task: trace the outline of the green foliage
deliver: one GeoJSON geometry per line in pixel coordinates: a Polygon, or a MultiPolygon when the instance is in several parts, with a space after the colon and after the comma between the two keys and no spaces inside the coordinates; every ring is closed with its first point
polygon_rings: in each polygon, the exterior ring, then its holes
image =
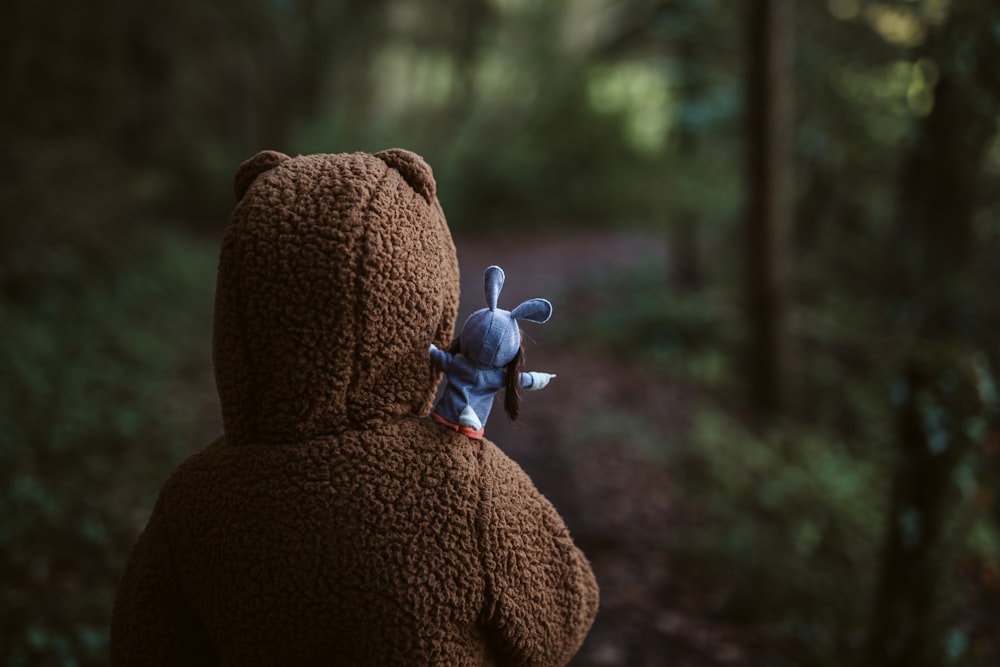
{"type": "Polygon", "coordinates": [[[705,408],[694,417],[690,435],[693,474],[685,479],[681,490],[689,503],[705,512],[705,523],[686,547],[689,565],[708,566],[732,585],[730,612],[750,619],[771,618],[779,625],[795,658],[790,664],[833,665],[848,661],[863,635],[875,585],[890,473],[884,442],[868,441],[863,456],[825,431],[786,427],[759,437],[722,411],[705,408]]]}
{"type": "MultiPolygon", "coordinates": [[[[859,661],[869,627],[884,544],[891,485],[898,464],[896,418],[900,388],[898,373],[904,349],[887,332],[886,316],[875,302],[849,298],[850,292],[829,288],[801,318],[798,343],[802,352],[798,410],[785,421],[763,430],[737,408],[746,337],[737,298],[715,284],[695,293],[672,290],[660,272],[647,269],[624,275],[589,274],[581,285],[559,298],[563,314],[550,333],[579,354],[609,354],[691,387],[700,397],[684,431],[667,442],[658,442],[648,414],[633,405],[627,414],[609,408],[578,423],[580,448],[619,437],[638,447],[650,461],[664,461],[677,476],[672,497],[697,517],[667,557],[682,569],[678,576],[725,584],[726,600],[716,613],[746,625],[767,621],[773,646],[761,648],[758,659],[774,651],[775,664],[829,666],[859,661]]],[[[974,576],[990,582],[998,570],[998,527],[987,500],[991,481],[979,459],[970,459],[957,469],[955,482],[962,491],[957,549],[974,576]]],[[[984,632],[969,624],[953,628],[969,655],[989,655],[984,632]]],[[[935,443],[951,417],[929,404],[922,423],[928,438],[935,443]]],[[[981,441],[989,428],[989,413],[961,423],[962,432],[981,441]]],[[[945,577],[947,591],[957,596],[966,584],[953,574],[945,577]]],[[[981,395],[996,393],[982,367],[981,395]]],[[[941,387],[951,387],[948,374],[943,374],[941,387]]]]}
{"type": "Polygon", "coordinates": [[[0,610],[0,662],[6,665],[97,665],[106,663],[107,624],[115,587],[129,549],[151,510],[157,489],[173,465],[213,435],[207,415],[214,413],[214,398],[191,389],[211,385],[209,351],[214,255],[195,242],[145,230],[142,238],[134,231],[117,234],[115,250],[107,250],[98,257],[68,243],[58,248],[38,248],[6,266],[0,328],[6,335],[0,362],[0,518],[0,587],[5,595],[0,610]]]}

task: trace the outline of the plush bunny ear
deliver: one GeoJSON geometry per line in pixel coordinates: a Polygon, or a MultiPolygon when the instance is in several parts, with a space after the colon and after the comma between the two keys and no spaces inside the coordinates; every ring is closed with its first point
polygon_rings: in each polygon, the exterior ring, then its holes
{"type": "Polygon", "coordinates": [[[517,306],[510,314],[515,319],[521,319],[538,323],[544,323],[551,317],[552,311],[552,305],[548,300],[540,298],[534,298],[526,301],[517,306]]]}
{"type": "Polygon", "coordinates": [[[406,183],[429,203],[434,199],[436,191],[436,185],[431,167],[426,162],[422,157],[413,152],[397,148],[393,148],[373,154],[390,167],[398,171],[406,183]]]}
{"type": "Polygon", "coordinates": [[[237,170],[234,180],[234,188],[237,201],[241,201],[247,191],[257,177],[263,173],[270,170],[289,159],[288,155],[277,151],[269,150],[263,150],[242,163],[237,170]]]}
{"type": "Polygon", "coordinates": [[[505,275],[502,269],[498,266],[493,265],[487,268],[484,275],[486,299],[489,310],[492,311],[496,309],[499,295],[505,280],[505,275]]]}

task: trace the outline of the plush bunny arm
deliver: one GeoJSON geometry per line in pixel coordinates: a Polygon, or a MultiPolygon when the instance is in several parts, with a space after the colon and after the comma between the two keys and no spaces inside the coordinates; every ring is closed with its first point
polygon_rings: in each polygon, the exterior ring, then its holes
{"type": "Polygon", "coordinates": [[[447,372],[453,358],[451,354],[441,350],[431,343],[429,350],[430,360],[434,366],[443,372],[447,372]]]}
{"type": "Polygon", "coordinates": [[[481,452],[484,486],[479,525],[486,591],[483,619],[485,634],[497,653],[497,665],[532,665],[543,667],[564,665],[576,653],[592,623],[598,607],[598,587],[588,561],[574,544],[566,526],[554,508],[536,489],[524,471],[488,441],[481,452]]]}
{"type": "Polygon", "coordinates": [[[550,380],[557,375],[541,372],[522,372],[519,377],[520,385],[523,389],[533,390],[539,390],[547,386],[550,380]]]}
{"type": "Polygon", "coordinates": [[[134,666],[182,665],[203,666],[216,664],[215,655],[205,631],[183,600],[179,584],[174,573],[170,548],[167,537],[166,518],[157,505],[149,522],[130,555],[114,604],[110,632],[111,665],[115,667],[134,666]]]}

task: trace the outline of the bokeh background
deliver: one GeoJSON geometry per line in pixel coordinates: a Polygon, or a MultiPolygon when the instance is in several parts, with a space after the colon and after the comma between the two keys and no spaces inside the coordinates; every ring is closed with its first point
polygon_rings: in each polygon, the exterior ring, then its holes
{"type": "Polygon", "coordinates": [[[515,429],[495,414],[488,435],[520,462],[559,508],[598,572],[603,610],[573,665],[996,665],[1000,663],[1000,447],[996,408],[1000,209],[1000,6],[994,0],[220,0],[4,0],[0,32],[0,664],[81,666],[106,664],[108,621],[117,578],[166,476],[179,461],[214,438],[221,430],[209,356],[215,256],[232,200],[232,177],[239,162],[264,148],[303,153],[411,148],[430,161],[459,247],[466,312],[478,306],[483,267],[498,262],[508,270],[504,299],[546,295],[556,306],[552,323],[531,329],[530,366],[560,374],[547,390],[526,397],[515,429]]]}

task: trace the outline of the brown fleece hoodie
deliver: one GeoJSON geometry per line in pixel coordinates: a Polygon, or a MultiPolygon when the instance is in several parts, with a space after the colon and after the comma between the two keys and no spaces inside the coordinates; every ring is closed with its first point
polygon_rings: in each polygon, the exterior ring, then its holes
{"type": "Polygon", "coordinates": [[[576,652],[595,616],[598,596],[594,574],[557,513],[519,467],[488,441],[471,440],[434,424],[427,416],[439,376],[428,363],[428,344],[445,347],[451,339],[458,299],[458,263],[429,167],[415,154],[395,149],[376,154],[289,156],[266,150],[241,165],[236,176],[237,203],[221,247],[217,287],[213,357],[226,434],[181,464],[165,483],[148,524],[131,555],[115,601],[111,632],[113,665],[562,665],[576,652]]]}

